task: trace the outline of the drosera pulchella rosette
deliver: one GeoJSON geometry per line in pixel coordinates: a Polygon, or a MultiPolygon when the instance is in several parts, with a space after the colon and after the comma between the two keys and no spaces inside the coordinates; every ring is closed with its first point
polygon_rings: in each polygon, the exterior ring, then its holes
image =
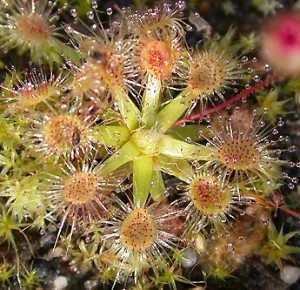
{"type": "Polygon", "coordinates": [[[74,104],[72,105],[64,104],[57,108],[50,107],[51,109],[36,116],[32,121],[32,128],[25,130],[24,134],[27,142],[33,154],[36,153],[41,153],[43,156],[48,157],[52,156],[56,161],[61,157],[69,159],[73,159],[91,152],[95,149],[94,144],[93,124],[97,121],[94,116],[82,114],[79,113],[80,104],[74,104]]]}
{"type": "MultiPolygon", "coordinates": [[[[296,213],[281,205],[278,190],[286,178],[295,185],[298,180],[284,174],[281,167],[289,162],[281,160],[281,141],[288,141],[281,133],[282,120],[278,122],[279,129],[267,124],[261,114],[262,106],[253,111],[255,98],[248,103],[245,98],[279,80],[272,75],[261,81],[255,76],[253,87],[248,84],[260,62],[243,56],[244,52],[251,51],[253,36],[237,38],[233,28],[221,37],[211,29],[211,33],[204,33],[196,48],[190,47],[186,39],[190,21],[199,32],[208,29],[208,23],[197,14],[184,14],[185,2],[160,3],[151,8],[135,10],[114,5],[105,12],[98,11],[99,1],[93,1],[84,21],[77,17],[82,14],[82,6],[72,7],[64,19],[75,22],[62,25],[69,40],[68,44],[60,42],[59,30],[54,26],[61,9],[55,5],[66,1],[7,0],[0,13],[0,32],[6,28],[4,50],[11,50],[3,60],[17,62],[17,69],[4,79],[0,104],[0,178],[1,200],[8,208],[8,213],[22,222],[29,222],[33,232],[38,227],[49,234],[54,227],[57,232],[54,250],[48,257],[66,250],[65,260],[72,255],[76,263],[67,270],[74,270],[81,279],[99,273],[99,284],[114,281],[112,287],[147,289],[176,288],[177,282],[191,284],[189,273],[183,269],[188,264],[201,272],[208,272],[201,262],[206,255],[210,257],[218,246],[217,254],[237,257],[233,245],[225,236],[235,231],[235,221],[243,220],[239,216],[248,214],[247,205],[268,206],[276,210],[296,213]],[[35,64],[38,59],[53,66],[44,70],[44,65],[21,72],[29,56],[35,64]],[[242,108],[232,107],[239,99],[243,101],[242,108]]],[[[231,260],[223,259],[226,263],[215,270],[226,269],[231,260]]],[[[7,239],[3,246],[10,245],[7,239]]],[[[98,279],[92,279],[90,286],[98,279]]]]}
{"type": "Polygon", "coordinates": [[[68,238],[71,239],[73,234],[80,232],[84,233],[86,229],[94,223],[98,222],[103,219],[107,219],[111,214],[109,210],[114,199],[114,192],[120,190],[120,186],[125,176],[121,172],[104,177],[95,172],[95,164],[88,158],[82,161],[77,161],[73,163],[66,161],[65,164],[61,164],[58,173],[49,175],[48,180],[49,187],[44,190],[46,198],[49,199],[50,208],[47,216],[51,216],[60,219],[60,221],[56,244],[64,228],[66,229],[68,238]]]}
{"type": "Polygon", "coordinates": [[[156,266],[158,261],[162,259],[170,260],[171,255],[167,254],[171,252],[178,246],[179,238],[174,231],[173,227],[180,218],[181,214],[181,210],[167,204],[153,203],[142,207],[138,207],[131,203],[126,204],[117,198],[118,209],[111,218],[103,222],[103,239],[108,247],[108,250],[104,252],[110,257],[115,257],[107,261],[109,267],[116,271],[116,283],[122,276],[127,278],[132,275],[136,283],[140,277],[150,270],[154,272],[154,275],[159,275],[159,270],[156,266]]]}
{"type": "Polygon", "coordinates": [[[3,90],[1,95],[3,103],[8,114],[22,113],[25,115],[29,113],[32,113],[37,110],[43,110],[49,107],[62,93],[65,80],[67,76],[62,70],[57,74],[55,74],[52,66],[47,70],[43,67],[39,67],[31,66],[21,74],[14,69],[9,71],[10,75],[7,76],[8,81],[0,85],[3,90]]]}
{"type": "Polygon", "coordinates": [[[55,45],[63,44],[58,40],[61,38],[60,27],[56,26],[59,16],[59,12],[55,11],[57,7],[58,1],[13,0],[11,1],[1,0],[0,5],[1,9],[0,16],[0,33],[1,37],[0,46],[6,51],[17,48],[21,55],[28,50],[33,60],[47,59],[48,58],[58,59],[59,57],[55,50],[55,45]]]}
{"type": "MultiPolygon", "coordinates": [[[[257,110],[250,111],[236,106],[231,113],[217,116],[211,119],[208,119],[209,123],[208,127],[211,137],[205,137],[202,132],[198,133],[208,141],[207,145],[212,148],[211,160],[207,163],[216,171],[220,173],[224,181],[231,180],[236,184],[237,188],[246,181],[252,183],[252,191],[256,191],[255,180],[258,179],[262,182],[274,188],[274,185],[279,186],[279,180],[282,179],[281,166],[287,163],[279,158],[282,150],[274,147],[278,142],[286,140],[283,136],[279,136],[279,130],[271,125],[267,125],[263,115],[259,118],[257,110]]],[[[279,127],[283,125],[282,120],[277,123],[279,127]]]]}

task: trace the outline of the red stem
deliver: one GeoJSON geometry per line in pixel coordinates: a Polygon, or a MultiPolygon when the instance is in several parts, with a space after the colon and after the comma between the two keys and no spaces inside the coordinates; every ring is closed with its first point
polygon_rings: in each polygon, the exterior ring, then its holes
{"type": "Polygon", "coordinates": [[[267,199],[262,198],[258,198],[257,197],[256,202],[262,205],[264,205],[272,208],[276,210],[277,209],[279,209],[287,213],[300,220],[300,213],[297,212],[289,208],[285,205],[279,206],[278,207],[271,201],[267,199]]]}
{"type": "Polygon", "coordinates": [[[236,95],[230,99],[218,105],[203,111],[186,116],[176,122],[176,126],[180,125],[189,121],[200,119],[205,116],[209,115],[222,109],[233,104],[234,103],[242,99],[247,97],[251,94],[258,91],[267,86],[278,79],[277,75],[272,74],[267,77],[264,81],[261,81],[249,88],[236,95]]]}

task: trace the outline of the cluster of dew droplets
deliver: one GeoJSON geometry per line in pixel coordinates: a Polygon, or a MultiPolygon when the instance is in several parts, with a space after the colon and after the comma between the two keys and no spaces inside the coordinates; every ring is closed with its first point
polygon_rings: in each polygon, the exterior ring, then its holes
{"type": "MultiPolygon", "coordinates": [[[[165,3],[161,6],[155,6],[154,8],[150,8],[145,11],[141,13],[138,11],[133,11],[129,8],[123,8],[122,11],[126,16],[129,30],[133,30],[138,27],[143,23],[149,23],[147,24],[155,23],[159,22],[160,19],[166,17],[170,17],[176,16],[181,17],[184,15],[184,11],[186,7],[185,1],[176,1],[173,5],[169,3],[165,3]]],[[[148,33],[151,33],[150,29],[148,33]]],[[[191,25],[186,25],[189,27],[191,25]]],[[[173,28],[176,30],[176,27],[173,28]]]]}
{"type": "MultiPolygon", "coordinates": [[[[99,17],[98,5],[98,1],[92,1],[90,5],[91,6],[91,10],[87,11],[86,15],[87,19],[93,21],[91,25],[90,26],[91,31],[94,31],[98,29],[103,29],[103,27],[99,17]]],[[[70,11],[70,15],[74,18],[74,24],[76,24],[76,23],[81,20],[78,18],[78,13],[76,8],[72,8],[70,11]]],[[[109,23],[111,27],[108,31],[109,32],[110,30],[113,35],[113,27],[118,28],[120,27],[120,23],[118,20],[111,22],[111,18],[109,22],[109,23]]],[[[106,13],[110,18],[113,13],[113,8],[109,6],[106,10],[106,13]]],[[[68,32],[72,32],[73,28],[69,25],[65,28],[68,32]]]]}
{"type": "MultiPolygon", "coordinates": [[[[287,184],[289,188],[289,189],[293,190],[295,187],[295,185],[298,185],[299,179],[296,177],[292,177],[287,174],[289,173],[283,172],[283,178],[288,182],[287,184]]],[[[289,147],[287,151],[291,154],[296,153],[299,149],[297,146],[293,145],[289,147]]],[[[295,167],[299,169],[300,167],[300,162],[296,162],[290,161],[289,163],[289,167],[291,168],[295,168],[295,167]]]]}
{"type": "Polygon", "coordinates": [[[72,8],[70,11],[70,15],[75,18],[77,18],[77,9],[76,8],[72,8]]]}
{"type": "MultiPolygon", "coordinates": [[[[240,90],[237,80],[242,80],[244,79],[243,74],[252,75],[257,69],[254,68],[254,67],[258,61],[256,57],[250,58],[246,55],[242,55],[239,59],[237,59],[238,63],[236,65],[236,70],[232,71],[235,77],[230,81],[230,84],[234,87],[232,88],[233,92],[237,94],[240,90]]],[[[256,74],[253,78],[254,82],[258,82],[260,81],[260,77],[256,74]]],[[[244,87],[246,88],[244,89],[248,89],[251,87],[249,83],[246,83],[244,87]]],[[[246,98],[243,98],[242,101],[246,103],[246,98]]],[[[230,64],[228,60],[228,65],[230,64]]]]}
{"type": "MultiPolygon", "coordinates": [[[[287,184],[289,188],[289,189],[293,190],[298,183],[299,181],[297,177],[291,177],[285,172],[283,172],[282,176],[288,182],[287,184]]],[[[288,147],[287,150],[279,149],[277,149],[277,152],[279,156],[283,151],[286,151],[290,153],[294,153],[298,151],[298,147],[294,145],[292,145],[288,147]]],[[[279,135],[277,141],[282,142],[284,142],[288,143],[290,141],[290,137],[288,136],[279,135]]],[[[294,162],[290,161],[288,165],[292,168],[297,167],[295,168],[300,168],[300,162],[294,162]]],[[[282,118],[279,118],[278,122],[277,123],[277,127],[279,128],[284,126],[284,122],[282,118]]],[[[272,131],[273,136],[274,135],[278,135],[279,134],[279,130],[275,127],[272,131]]]]}
{"type": "MultiPolygon", "coordinates": [[[[97,1],[93,1],[92,0],[91,5],[92,10],[89,10],[86,14],[87,18],[91,20],[95,18],[95,14],[97,11],[98,5],[97,1]]],[[[72,8],[70,11],[70,15],[74,18],[76,19],[78,15],[77,9],[76,8],[72,8]]],[[[109,6],[106,10],[106,14],[109,16],[111,16],[113,13],[113,9],[110,7],[109,6]]]]}
{"type": "MultiPolygon", "coordinates": [[[[56,6],[57,8],[57,1],[48,1],[47,6],[48,4],[49,10],[48,8],[47,18],[49,18],[49,23],[52,25],[57,22],[58,21],[60,16],[68,7],[68,3],[63,4],[63,6],[58,8],[56,9],[56,6]],[[57,10],[56,11],[56,13],[53,13],[51,12],[55,9],[57,10]],[[52,15],[50,15],[51,13],[52,13],[52,15]]],[[[54,26],[50,26],[52,27],[54,26]]]]}
{"type": "MultiPolygon", "coordinates": [[[[285,172],[283,172],[282,176],[287,182],[289,189],[293,190],[298,183],[299,181],[297,177],[291,177],[285,172]]],[[[278,156],[284,151],[286,151],[289,153],[293,153],[297,152],[298,148],[297,146],[293,145],[292,145],[287,148],[287,150],[280,149],[276,149],[278,156]]],[[[284,142],[288,143],[290,140],[289,136],[287,136],[279,135],[277,141],[278,142],[284,142]]],[[[295,163],[295,162],[290,161],[288,165],[292,168],[297,167],[295,168],[300,168],[300,162],[295,163]]],[[[282,118],[279,118],[278,122],[277,123],[277,127],[279,128],[284,126],[284,122],[282,118]]],[[[279,134],[279,130],[275,127],[272,131],[272,134],[277,136],[279,134]]],[[[274,146],[276,141],[270,141],[270,142],[274,146]]]]}

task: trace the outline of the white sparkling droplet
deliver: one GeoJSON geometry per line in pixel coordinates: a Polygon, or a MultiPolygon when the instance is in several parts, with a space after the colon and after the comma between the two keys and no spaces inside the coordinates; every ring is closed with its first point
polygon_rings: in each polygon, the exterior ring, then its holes
{"type": "Polygon", "coordinates": [[[77,17],[77,10],[74,8],[70,10],[70,15],[73,17],[77,17]]]}
{"type": "Polygon", "coordinates": [[[88,19],[93,19],[94,17],[94,12],[92,11],[88,11],[87,14],[88,19]]]}
{"type": "Polygon", "coordinates": [[[98,5],[97,1],[93,1],[91,2],[91,6],[93,9],[97,9],[98,7],[98,5]]]}
{"type": "Polygon", "coordinates": [[[109,7],[109,9],[108,7],[106,11],[107,15],[110,15],[108,16],[112,15],[113,11],[112,8],[109,7]]]}

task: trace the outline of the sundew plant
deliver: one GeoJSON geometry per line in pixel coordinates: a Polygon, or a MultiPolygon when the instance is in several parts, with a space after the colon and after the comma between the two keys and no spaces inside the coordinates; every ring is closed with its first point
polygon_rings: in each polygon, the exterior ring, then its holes
{"type": "MultiPolygon", "coordinates": [[[[261,44],[256,34],[240,35],[233,25],[224,33],[219,33],[197,12],[189,12],[184,1],[134,7],[109,6],[102,12],[97,1],[73,6],[64,1],[2,0],[0,4],[1,87],[0,108],[0,241],[2,257],[0,263],[0,285],[14,289],[54,289],[61,278],[74,290],[73,280],[83,289],[120,289],[174,289],[182,287],[209,289],[211,281],[230,279],[249,257],[256,255],[264,265],[273,264],[276,275],[285,273],[287,264],[293,266],[292,254],[300,252],[300,248],[291,242],[298,233],[296,228],[287,230],[284,223],[278,223],[278,216],[286,215],[299,220],[299,190],[297,186],[300,165],[294,140],[286,134],[290,125],[292,137],[299,129],[299,121],[285,116],[297,112],[294,95],[299,96],[299,69],[293,64],[300,59],[300,14],[297,8],[281,15],[263,30],[261,44]],[[59,262],[52,277],[40,264],[41,259],[50,265],[55,258],[59,262]],[[190,42],[193,32],[198,38],[195,45],[190,42]],[[284,200],[295,201],[292,206],[284,200]],[[275,42],[276,50],[270,49],[275,42]]],[[[273,14],[279,6],[271,0],[273,14]]],[[[230,6],[222,5],[223,13],[228,13],[230,6]]]]}

